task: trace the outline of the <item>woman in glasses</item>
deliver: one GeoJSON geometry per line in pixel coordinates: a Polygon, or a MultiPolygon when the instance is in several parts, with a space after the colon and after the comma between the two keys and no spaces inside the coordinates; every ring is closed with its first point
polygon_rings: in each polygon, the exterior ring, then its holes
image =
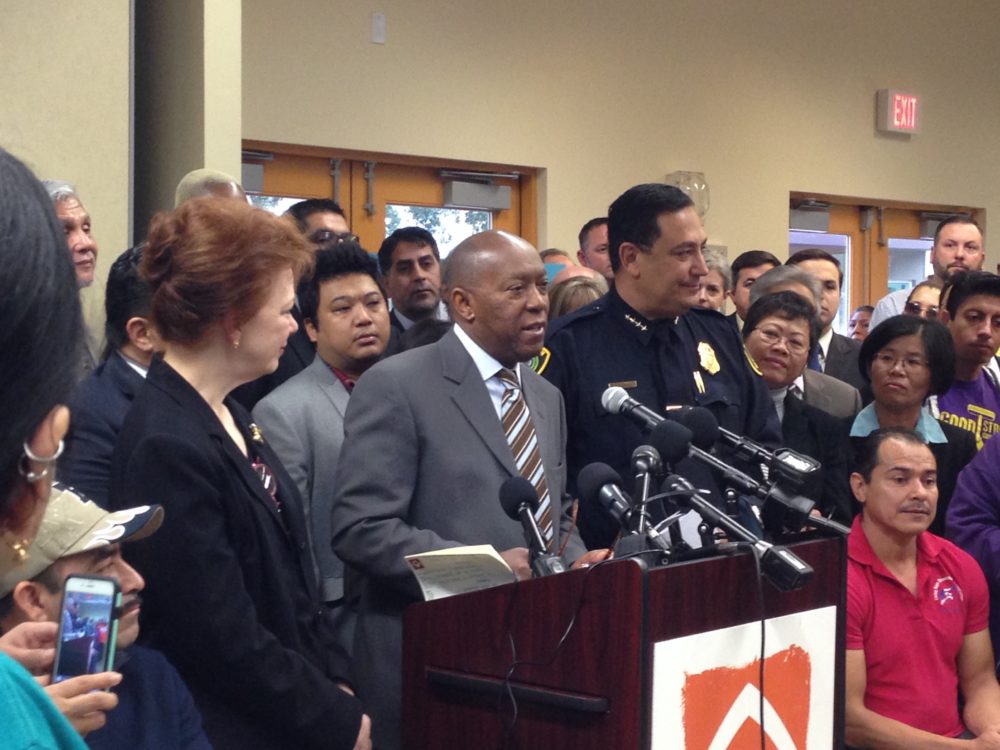
{"type": "Polygon", "coordinates": [[[112,468],[111,505],[121,509],[147,497],[165,506],[167,516],[158,534],[129,551],[145,578],[143,634],[171,659],[187,682],[203,716],[205,729],[215,748],[370,748],[368,722],[357,700],[339,687],[347,668],[345,655],[335,644],[328,612],[320,603],[300,499],[295,486],[258,428],[229,394],[236,387],[275,370],[289,335],[298,328],[292,316],[296,282],[313,262],[308,243],[291,223],[239,202],[208,198],[192,200],[152,220],[140,272],[152,289],[151,318],[163,346],[163,357],[154,361],[119,435],[112,468]]]}
{"type": "Polygon", "coordinates": [[[803,397],[792,392],[795,388],[794,384],[804,371],[812,348],[818,345],[820,325],[812,305],[799,294],[785,291],[765,295],[756,300],[749,308],[742,332],[747,351],[756,363],[768,387],[781,423],[784,445],[821,461],[821,470],[801,489],[801,494],[815,501],[822,514],[848,525],[853,517],[846,459],[850,451],[839,419],[820,409],[805,402],[803,397]]]}
{"type": "Polygon", "coordinates": [[[951,386],[955,364],[951,335],[943,324],[922,316],[904,314],[888,318],[874,329],[862,345],[859,356],[859,368],[870,383],[875,400],[857,415],[850,427],[850,437],[856,448],[874,430],[889,427],[903,427],[916,430],[928,444],[937,461],[938,504],[936,518],[929,529],[943,536],[946,510],[960,470],[976,455],[975,440],[971,432],[936,420],[925,405],[928,395],[941,395],[951,386]]]}
{"type": "Polygon", "coordinates": [[[943,283],[940,279],[934,277],[916,285],[911,291],[904,306],[904,314],[917,316],[927,319],[937,320],[939,315],[939,304],[943,283]]]}

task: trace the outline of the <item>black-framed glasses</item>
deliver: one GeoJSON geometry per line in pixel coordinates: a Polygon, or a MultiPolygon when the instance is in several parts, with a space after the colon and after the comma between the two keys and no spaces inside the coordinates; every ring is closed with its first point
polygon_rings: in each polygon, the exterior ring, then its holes
{"type": "Polygon", "coordinates": [[[929,319],[937,319],[939,316],[939,307],[931,305],[924,306],[919,303],[914,301],[905,303],[904,310],[906,314],[918,316],[929,319]]]}
{"type": "Polygon", "coordinates": [[[360,238],[351,232],[341,233],[326,229],[319,229],[309,235],[308,239],[315,244],[326,246],[348,242],[359,243],[360,238]]]}

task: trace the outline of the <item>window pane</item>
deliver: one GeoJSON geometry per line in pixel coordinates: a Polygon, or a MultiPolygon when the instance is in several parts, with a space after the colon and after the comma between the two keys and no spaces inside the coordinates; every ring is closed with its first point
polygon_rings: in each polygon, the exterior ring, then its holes
{"type": "Polygon", "coordinates": [[[437,242],[442,260],[459,242],[474,234],[491,229],[492,225],[492,215],[490,211],[432,207],[396,204],[387,204],[385,211],[385,232],[387,236],[398,228],[410,226],[419,226],[429,231],[437,242]]]}
{"type": "Polygon", "coordinates": [[[851,269],[850,264],[850,236],[839,234],[798,230],[789,230],[789,257],[799,250],[810,248],[816,248],[824,250],[837,259],[844,274],[841,292],[841,300],[837,315],[833,322],[833,328],[838,332],[846,335],[847,324],[852,311],[849,310],[851,269]]]}
{"type": "Polygon", "coordinates": [[[286,196],[255,194],[251,193],[247,195],[251,204],[276,215],[281,215],[285,213],[289,207],[305,199],[302,198],[286,196]]]}
{"type": "Polygon", "coordinates": [[[902,289],[909,289],[933,273],[930,257],[930,251],[934,241],[930,239],[908,239],[888,238],[889,258],[888,288],[890,292],[902,289]]]}

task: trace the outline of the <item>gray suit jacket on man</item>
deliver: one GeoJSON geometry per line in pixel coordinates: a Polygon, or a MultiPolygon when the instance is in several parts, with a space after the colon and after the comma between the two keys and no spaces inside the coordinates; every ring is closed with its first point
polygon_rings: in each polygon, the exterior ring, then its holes
{"type": "Polygon", "coordinates": [[[855,417],[862,407],[862,400],[858,389],[842,381],[828,375],[808,369],[803,371],[804,381],[804,402],[822,410],[836,417],[855,417]]]}
{"type": "MultiPolygon", "coordinates": [[[[481,374],[453,330],[435,344],[404,352],[377,364],[363,375],[352,393],[345,421],[345,440],[336,475],[337,491],[333,513],[333,537],[336,553],[363,575],[354,653],[357,691],[372,718],[374,743],[381,750],[392,750],[400,745],[402,614],[407,605],[420,599],[419,588],[404,555],[471,544],[492,544],[498,551],[526,545],[520,524],[504,515],[497,496],[501,484],[516,473],[512,454],[481,374]]],[[[519,367],[522,387],[534,424],[555,515],[560,519],[557,545],[571,529],[571,508],[561,502],[566,480],[565,455],[566,432],[564,408],[560,392],[526,366],[519,367]]],[[[565,555],[569,562],[586,551],[574,531],[565,555]]]]}
{"type": "Polygon", "coordinates": [[[343,564],[333,552],[331,545],[330,517],[334,493],[334,472],[343,442],[343,422],[349,398],[347,390],[324,361],[316,355],[310,365],[281,385],[258,403],[253,411],[253,417],[297,486],[304,503],[304,514],[319,572],[321,598],[330,603],[343,597],[343,564]]]}

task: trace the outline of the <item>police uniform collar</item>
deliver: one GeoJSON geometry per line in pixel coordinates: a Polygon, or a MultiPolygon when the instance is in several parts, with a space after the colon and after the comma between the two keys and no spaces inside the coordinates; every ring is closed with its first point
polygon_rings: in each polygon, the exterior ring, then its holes
{"type": "Polygon", "coordinates": [[[633,333],[640,342],[647,346],[655,337],[658,330],[675,326],[681,318],[675,317],[652,321],[627,304],[613,287],[608,294],[608,306],[613,318],[619,321],[625,329],[633,333]]]}

